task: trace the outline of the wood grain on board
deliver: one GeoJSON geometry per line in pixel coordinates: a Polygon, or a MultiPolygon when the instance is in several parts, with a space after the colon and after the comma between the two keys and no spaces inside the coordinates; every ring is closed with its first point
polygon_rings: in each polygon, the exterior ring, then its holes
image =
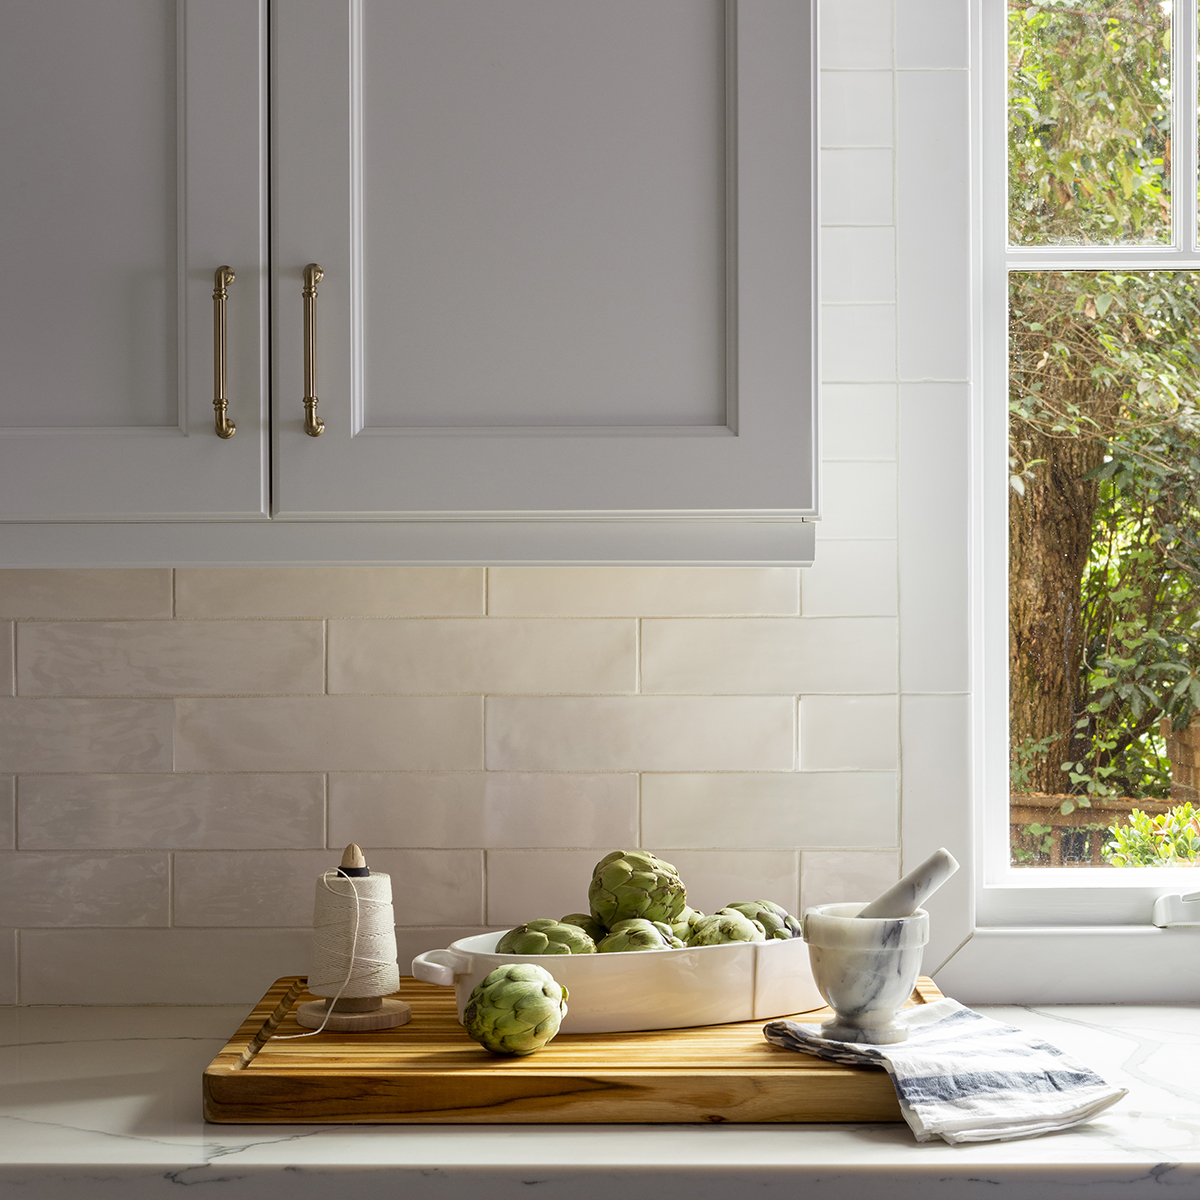
{"type": "MultiPolygon", "coordinates": [[[[646,1032],[562,1035],[534,1055],[514,1059],[493,1055],[468,1038],[457,1020],[453,991],[404,977],[398,996],[412,1005],[412,1021],[396,1029],[366,1033],[325,1033],[288,1042],[272,1036],[305,1032],[294,1019],[296,1004],[313,999],[304,989],[304,976],[278,979],[203,1074],[205,1119],[225,1123],[718,1123],[899,1121],[901,1117],[891,1081],[882,1070],[844,1066],[771,1045],[762,1036],[763,1021],[646,1032]]],[[[927,1004],[942,997],[932,980],[921,978],[910,1002],[927,1004]]],[[[830,1010],[804,1013],[804,1022],[821,1021],[830,1010]]]]}

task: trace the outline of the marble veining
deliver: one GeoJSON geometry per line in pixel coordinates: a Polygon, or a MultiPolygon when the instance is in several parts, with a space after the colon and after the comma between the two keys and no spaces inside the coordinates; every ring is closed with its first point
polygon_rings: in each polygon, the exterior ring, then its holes
{"type": "Polygon", "coordinates": [[[240,1200],[330,1196],[352,1190],[357,1198],[474,1196],[485,1185],[490,1200],[533,1195],[598,1200],[653,1170],[658,1200],[814,1195],[842,1200],[988,1196],[994,1200],[1056,1200],[1067,1197],[1107,1200],[1200,1195],[1200,1004],[1151,1006],[981,1007],[980,1011],[1053,1042],[1131,1094],[1091,1124],[1046,1138],[968,1146],[917,1145],[905,1125],[455,1127],[207,1126],[200,1118],[200,1072],[243,1016],[243,1008],[0,1009],[0,1189],[27,1199],[142,1200],[184,1185],[216,1185],[204,1194],[240,1200]]]}

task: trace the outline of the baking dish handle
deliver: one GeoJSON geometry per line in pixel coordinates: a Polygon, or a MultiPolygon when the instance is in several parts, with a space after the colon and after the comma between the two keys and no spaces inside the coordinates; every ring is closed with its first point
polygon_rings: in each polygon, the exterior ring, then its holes
{"type": "Polygon", "coordinates": [[[455,975],[468,974],[471,968],[471,958],[456,951],[445,949],[435,949],[416,956],[412,962],[412,974],[420,981],[443,986],[455,986],[455,975]]]}

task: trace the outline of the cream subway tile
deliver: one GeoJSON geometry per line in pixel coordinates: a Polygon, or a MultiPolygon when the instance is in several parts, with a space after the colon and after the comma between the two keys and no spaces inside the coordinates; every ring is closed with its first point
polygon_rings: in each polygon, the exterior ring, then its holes
{"type": "Polygon", "coordinates": [[[256,1003],[279,976],[306,973],[311,947],[311,929],[106,930],[23,930],[20,937],[21,1001],[26,1004],[85,1005],[203,1005],[256,1003]]]}
{"type": "Polygon", "coordinates": [[[418,955],[430,950],[447,948],[456,940],[489,932],[489,928],[482,925],[440,926],[406,928],[401,926],[396,927],[397,957],[401,975],[410,975],[412,960],[418,955]]]}
{"type": "MultiPolygon", "coordinates": [[[[336,869],[341,853],[340,848],[320,851],[232,852],[210,851],[176,853],[174,868],[174,919],[178,927],[311,926],[317,880],[324,871],[336,869]]],[[[367,862],[373,870],[390,874],[396,919],[401,924],[461,924],[482,922],[482,852],[475,850],[372,850],[367,862]]]]}
{"type": "Polygon", "coordinates": [[[895,463],[885,462],[827,462],[823,468],[823,492],[821,532],[825,539],[894,539],[897,534],[897,475],[895,463]]]}
{"type": "Polygon", "coordinates": [[[21,623],[18,627],[19,695],[155,695],[320,693],[324,691],[323,628],[320,622],[283,621],[21,623]]]}
{"type": "Polygon", "coordinates": [[[893,0],[821,0],[819,9],[820,41],[819,55],[821,67],[855,69],[888,68],[892,65],[893,45],[893,0]]]}
{"type": "Polygon", "coordinates": [[[771,900],[793,913],[797,911],[799,899],[798,853],[794,850],[707,850],[679,849],[654,845],[648,848],[675,866],[686,887],[689,906],[710,915],[728,904],[761,899],[771,900]]]}
{"type": "Polygon", "coordinates": [[[171,770],[172,736],[172,702],[168,700],[86,699],[13,699],[0,699],[0,765],[16,773],[64,771],[133,772],[166,771],[171,770]]]}
{"type": "Polygon", "coordinates": [[[889,69],[872,71],[821,71],[820,76],[820,142],[823,147],[891,147],[893,138],[893,72],[889,69]]]}
{"type": "Polygon", "coordinates": [[[0,569],[0,617],[52,620],[57,619],[123,619],[170,618],[172,614],[171,569],[0,569]]]}
{"type": "Polygon", "coordinates": [[[17,930],[0,928],[0,1005],[15,1005],[18,999],[17,980],[17,930]]]}
{"type": "Polygon", "coordinates": [[[0,621],[0,696],[11,696],[15,694],[15,662],[14,658],[15,640],[15,622],[0,621]]]}
{"type": "Polygon", "coordinates": [[[799,570],[795,568],[583,567],[500,567],[489,569],[489,614],[493,616],[590,616],[791,615],[798,612],[799,570]]]}
{"type": "Polygon", "coordinates": [[[638,782],[635,774],[526,774],[490,771],[474,773],[336,773],[329,776],[329,844],[334,847],[353,841],[369,847],[443,847],[476,846],[488,848],[587,847],[606,850],[614,843],[637,843],[638,782]]]}
{"type": "Polygon", "coordinates": [[[868,902],[898,879],[899,853],[895,850],[806,851],[801,852],[801,909],[828,903],[868,902]]]}
{"type": "Polygon", "coordinates": [[[16,778],[11,775],[0,775],[0,850],[15,849],[16,791],[16,778]]]}
{"type": "Polygon", "coordinates": [[[92,853],[57,853],[15,851],[0,854],[0,908],[5,920],[15,926],[164,926],[168,924],[168,866],[166,854],[92,853]]]}
{"type": "Polygon", "coordinates": [[[179,568],[176,573],[176,615],[180,617],[215,618],[330,618],[483,615],[484,576],[482,568],[432,567],[179,568]]]}
{"type": "Polygon", "coordinates": [[[20,808],[21,849],[262,849],[319,848],[325,845],[324,814],[324,781],[321,775],[280,774],[216,775],[161,774],[109,775],[26,775],[20,778],[20,808]]]}
{"type": "Polygon", "coordinates": [[[969,35],[970,7],[959,0],[922,0],[919,4],[903,3],[897,4],[896,39],[896,65],[903,69],[966,69],[969,65],[969,35]]]}
{"type": "Polygon", "coordinates": [[[819,692],[896,692],[896,623],[893,617],[817,617],[784,619],[774,618],[647,620],[642,625],[642,692],[649,693],[720,695],[819,692]]]}
{"type": "Polygon", "coordinates": [[[837,227],[826,227],[822,232],[822,301],[826,303],[894,303],[896,299],[894,230],[890,227],[837,227]]]}
{"type": "Polygon", "coordinates": [[[898,610],[897,589],[897,542],[890,540],[839,541],[823,539],[818,535],[814,566],[806,570],[803,578],[802,611],[806,617],[827,616],[895,616],[898,610]]]}
{"type": "Polygon", "coordinates": [[[334,621],[329,624],[329,692],[334,693],[552,693],[633,692],[636,682],[636,626],[633,620],[486,619],[334,621]]]}
{"type": "Polygon", "coordinates": [[[831,381],[892,381],[896,374],[896,307],[891,304],[866,305],[862,304],[833,305],[821,304],[821,346],[823,379],[831,381]]]}
{"type": "Polygon", "coordinates": [[[890,148],[825,149],[820,152],[821,174],[821,220],[823,225],[874,226],[889,226],[894,224],[893,192],[893,152],[890,148]]]}
{"type": "Polygon", "coordinates": [[[490,770],[571,771],[711,770],[791,770],[793,765],[794,703],[788,697],[635,697],[490,697],[487,701],[487,763],[490,770]]]}
{"type": "Polygon", "coordinates": [[[897,841],[898,802],[896,773],[888,771],[874,772],[821,772],[714,774],[645,774],[642,778],[642,838],[647,846],[666,845],[691,849],[750,848],[791,849],[803,845],[850,846],[892,845],[897,841]]]}
{"type": "Polygon", "coordinates": [[[803,697],[800,704],[800,765],[802,770],[895,770],[898,765],[898,701],[896,696],[818,696],[803,697]]]}
{"type": "Polygon", "coordinates": [[[529,920],[541,918],[558,918],[570,912],[588,912],[588,889],[595,864],[610,850],[621,847],[613,845],[603,852],[592,850],[488,850],[487,855],[487,898],[486,921],[490,926],[507,928],[529,920]]]}
{"type": "Polygon", "coordinates": [[[897,451],[897,424],[898,390],[895,383],[826,383],[821,385],[821,431],[823,459],[826,463],[840,459],[853,460],[895,460],[897,451]]]}
{"type": "Polygon", "coordinates": [[[482,699],[478,697],[337,697],[248,699],[188,699],[176,701],[177,737],[176,770],[188,771],[470,770],[482,768],[482,699]]]}

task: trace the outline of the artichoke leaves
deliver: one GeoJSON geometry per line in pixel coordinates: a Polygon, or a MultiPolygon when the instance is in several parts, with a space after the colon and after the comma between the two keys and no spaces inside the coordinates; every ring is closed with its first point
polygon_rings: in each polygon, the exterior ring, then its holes
{"type": "Polygon", "coordinates": [[[648,851],[617,850],[604,857],[595,867],[588,894],[592,916],[610,930],[620,921],[639,918],[673,925],[686,906],[686,890],[674,866],[659,859],[648,851]]]}
{"type": "Polygon", "coordinates": [[[766,934],[767,940],[786,940],[802,936],[801,922],[781,906],[765,899],[749,902],[741,902],[729,904],[722,911],[734,910],[762,925],[766,934]]]}
{"type": "Polygon", "coordinates": [[[489,973],[473,990],[464,1009],[463,1024],[468,1035],[493,1053],[520,1056],[529,1055],[540,1049],[556,1035],[567,1012],[568,989],[557,983],[551,974],[539,965],[524,963],[503,966],[489,973]]]}
{"type": "Polygon", "coordinates": [[[684,943],[674,936],[669,925],[661,922],[652,922],[642,918],[634,918],[618,922],[596,948],[599,953],[676,949],[683,948],[684,943]]]}
{"type": "Polygon", "coordinates": [[[688,945],[693,947],[717,945],[738,942],[766,942],[767,938],[764,925],[734,909],[723,909],[713,915],[701,918],[694,924],[688,945]]]}
{"type": "Polygon", "coordinates": [[[591,954],[596,952],[596,946],[591,936],[577,925],[564,923],[549,919],[536,919],[513,928],[504,934],[497,943],[496,952],[523,955],[591,954]]]}
{"type": "Polygon", "coordinates": [[[570,913],[560,918],[559,923],[576,926],[584,931],[597,945],[606,935],[608,931],[603,925],[588,913],[570,913]]]}

